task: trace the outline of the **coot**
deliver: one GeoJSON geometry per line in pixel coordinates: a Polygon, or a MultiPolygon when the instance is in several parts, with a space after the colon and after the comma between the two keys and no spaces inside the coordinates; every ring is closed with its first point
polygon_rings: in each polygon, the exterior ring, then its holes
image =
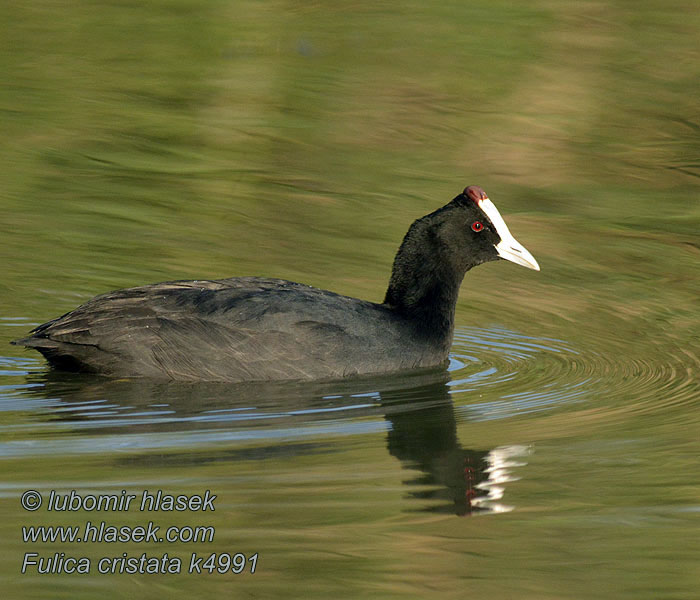
{"type": "Polygon", "coordinates": [[[28,337],[12,342],[39,350],[55,369],[92,372],[115,377],[142,377],[181,380],[240,381],[331,378],[434,366],[446,363],[451,344],[458,291],[466,271],[479,264],[501,258],[539,271],[536,260],[511,234],[497,209],[480,187],[471,185],[445,206],[412,223],[396,255],[384,303],[374,303],[284,280],[252,277],[166,282],[121,290],[100,295],[64,315],[35,328],[28,337]]]}

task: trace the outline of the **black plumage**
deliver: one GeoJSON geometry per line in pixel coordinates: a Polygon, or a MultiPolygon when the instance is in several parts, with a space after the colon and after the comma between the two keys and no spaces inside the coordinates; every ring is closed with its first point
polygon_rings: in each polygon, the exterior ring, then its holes
{"type": "Polygon", "coordinates": [[[116,291],[97,296],[72,311],[34,329],[29,337],[12,342],[37,349],[55,368],[99,373],[110,376],[235,381],[336,378],[356,374],[378,373],[439,365],[447,360],[454,327],[454,316],[459,288],[465,273],[473,266],[502,257],[536,269],[538,264],[514,239],[481,188],[472,186],[445,206],[413,223],[398,250],[384,303],[374,303],[283,280],[252,277],[167,282],[116,291]]]}

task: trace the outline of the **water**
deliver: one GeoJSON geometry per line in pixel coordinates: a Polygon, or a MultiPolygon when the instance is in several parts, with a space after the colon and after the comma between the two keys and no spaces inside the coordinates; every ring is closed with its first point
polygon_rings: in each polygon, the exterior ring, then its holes
{"type": "Polygon", "coordinates": [[[10,3],[2,59],[3,163],[0,310],[0,519],[3,587],[11,598],[105,598],[224,596],[329,598],[460,598],[473,594],[497,598],[696,598],[700,575],[700,417],[700,314],[698,164],[700,19],[694,3],[552,3],[382,4],[292,6],[181,0],[139,6],[80,2],[64,7],[10,3]],[[7,344],[34,326],[103,291],[169,279],[259,275],[281,277],[376,301],[383,295],[394,252],[411,221],[442,205],[468,184],[482,184],[542,269],[540,274],[502,262],[477,267],[464,279],[449,369],[324,383],[183,384],[105,379],[49,372],[39,355],[7,344]],[[215,527],[215,536],[204,541],[24,542],[21,526],[84,526],[87,521],[133,527],[215,527]],[[127,494],[216,495],[213,511],[48,511],[50,491],[84,497],[127,494]],[[89,575],[20,573],[25,554],[90,558],[89,575]],[[182,573],[118,573],[123,555],[182,559],[182,573]],[[245,557],[244,572],[187,574],[192,555],[206,558],[214,553],[225,567],[227,556],[245,557]],[[30,489],[40,493],[45,503],[36,511],[23,510],[19,499],[30,489]],[[98,572],[102,557],[118,572],[98,572]]]}

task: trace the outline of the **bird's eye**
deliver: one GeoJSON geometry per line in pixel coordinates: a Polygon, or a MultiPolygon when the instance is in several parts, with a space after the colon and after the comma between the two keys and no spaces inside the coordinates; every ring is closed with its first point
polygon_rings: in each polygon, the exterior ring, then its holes
{"type": "Polygon", "coordinates": [[[478,232],[482,231],[484,226],[483,226],[482,222],[476,221],[472,223],[471,227],[474,232],[478,232]]]}

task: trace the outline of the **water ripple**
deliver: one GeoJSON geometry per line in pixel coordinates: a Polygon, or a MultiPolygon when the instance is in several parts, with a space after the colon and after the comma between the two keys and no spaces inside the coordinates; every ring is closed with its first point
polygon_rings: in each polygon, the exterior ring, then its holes
{"type": "Polygon", "coordinates": [[[463,405],[458,409],[464,417],[474,420],[487,420],[558,408],[595,399],[597,411],[607,411],[611,415],[622,407],[627,411],[640,412],[678,410],[684,405],[700,401],[700,380],[697,376],[700,358],[686,347],[669,351],[669,339],[659,340],[665,349],[648,357],[648,346],[643,357],[632,356],[611,339],[604,348],[598,343],[595,349],[581,350],[560,339],[532,337],[502,328],[466,328],[456,331],[450,366],[450,394],[463,405]]]}

